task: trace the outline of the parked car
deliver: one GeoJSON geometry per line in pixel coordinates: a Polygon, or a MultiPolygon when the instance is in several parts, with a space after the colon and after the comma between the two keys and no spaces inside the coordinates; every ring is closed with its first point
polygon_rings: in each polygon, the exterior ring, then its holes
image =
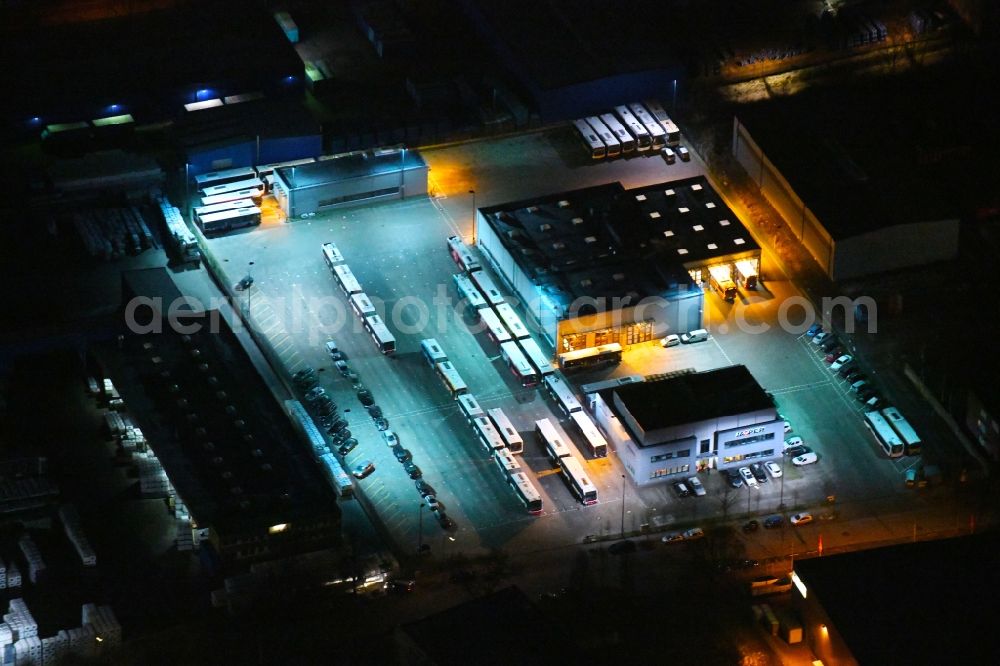
{"type": "Polygon", "coordinates": [[[661,346],[666,348],[679,345],[681,341],[679,336],[675,334],[670,334],[661,339],[661,346]]]}
{"type": "Polygon", "coordinates": [[[764,524],[765,529],[773,529],[782,528],[785,522],[784,517],[780,515],[773,515],[765,519],[764,524]]]}
{"type": "Polygon", "coordinates": [[[743,484],[743,480],[740,474],[734,470],[728,469],[723,471],[724,475],[731,488],[740,488],[743,484]]]}
{"type": "Polygon", "coordinates": [[[806,331],[805,335],[811,338],[813,337],[822,331],[822,323],[815,323],[806,331]]]}
{"type": "Polygon", "coordinates": [[[695,540],[703,538],[705,535],[703,528],[697,527],[696,528],[692,528],[683,532],[682,535],[685,540],[695,540]]]}
{"type": "Polygon", "coordinates": [[[334,364],[336,369],[343,375],[347,375],[350,371],[349,367],[346,361],[341,359],[342,360],[336,360],[334,364]]]}
{"type": "Polygon", "coordinates": [[[821,345],[821,348],[825,354],[826,353],[836,352],[836,355],[839,356],[841,352],[839,343],[836,338],[831,338],[821,345]]]}
{"type": "Polygon", "coordinates": [[[664,543],[675,543],[684,541],[684,537],[681,533],[677,532],[675,533],[668,533],[661,537],[661,541],[664,543]]]}
{"type": "Polygon", "coordinates": [[[341,443],[352,437],[352,433],[347,427],[339,431],[330,433],[335,443],[341,443]]]}
{"type": "Polygon", "coordinates": [[[768,461],[764,466],[773,478],[780,478],[782,475],[782,470],[780,466],[777,462],[773,461],[768,461]]]}
{"type": "Polygon", "coordinates": [[[357,397],[363,406],[368,407],[374,405],[375,401],[371,393],[368,389],[360,389],[357,393],[357,397]]]}
{"type": "Polygon", "coordinates": [[[793,465],[798,466],[803,466],[815,463],[818,461],[818,457],[816,453],[812,452],[808,452],[795,457],[792,460],[793,465]]]}
{"type": "Polygon", "coordinates": [[[397,460],[402,463],[412,460],[412,453],[407,449],[401,446],[397,445],[392,448],[393,453],[397,460]]]}
{"type": "Polygon", "coordinates": [[[328,430],[331,434],[340,432],[347,428],[348,424],[347,420],[343,418],[339,418],[332,424],[328,430]]]}
{"type": "Polygon", "coordinates": [[[841,354],[839,348],[835,348],[834,350],[827,354],[824,358],[824,362],[828,365],[832,365],[841,354]]]}
{"type": "Polygon", "coordinates": [[[757,531],[759,528],[759,522],[756,520],[751,520],[743,524],[742,529],[743,533],[751,533],[757,531]]]}
{"type": "Polygon", "coordinates": [[[317,413],[321,416],[332,416],[337,410],[337,405],[327,397],[325,397],[321,400],[316,402],[314,406],[317,413]]]}
{"type": "Polygon", "coordinates": [[[399,446],[400,444],[398,437],[393,430],[386,430],[382,432],[382,434],[384,440],[389,447],[399,446]]]}
{"type": "Polygon", "coordinates": [[[326,396],[326,390],[322,387],[317,386],[307,391],[304,395],[304,400],[308,403],[313,403],[317,401],[324,396],[326,396]]]}
{"type": "Polygon", "coordinates": [[[324,428],[329,428],[333,424],[337,417],[337,414],[331,414],[329,415],[321,415],[318,420],[320,424],[324,428]]]}
{"type": "Polygon", "coordinates": [[[385,585],[385,589],[390,592],[395,593],[407,593],[412,592],[415,588],[415,580],[395,579],[388,581],[385,585]]]}
{"type": "Polygon", "coordinates": [[[687,344],[705,341],[709,338],[708,330],[703,329],[698,329],[682,334],[680,337],[682,343],[687,344]]]}
{"type": "Polygon", "coordinates": [[[812,451],[809,447],[804,445],[799,445],[786,450],[785,455],[793,458],[812,452],[812,451]]]}
{"type": "Polygon", "coordinates": [[[325,348],[327,352],[331,357],[334,361],[342,359],[342,355],[335,341],[329,340],[325,342],[325,348]]]}
{"type": "Polygon", "coordinates": [[[662,157],[667,164],[671,164],[675,163],[676,159],[676,154],[674,150],[670,147],[666,147],[662,149],[661,154],[662,157]]]}
{"type": "Polygon", "coordinates": [[[369,461],[365,461],[356,466],[353,470],[353,475],[358,479],[364,479],[375,471],[375,466],[373,462],[369,461]]]}
{"type": "Polygon", "coordinates": [[[807,524],[813,522],[814,518],[810,513],[803,512],[792,515],[789,519],[792,525],[802,525],[807,524]]]}
{"type": "Polygon", "coordinates": [[[436,511],[441,510],[443,506],[441,502],[433,495],[426,495],[424,499],[426,506],[432,511],[436,511]]]}
{"type": "Polygon", "coordinates": [[[376,405],[373,405],[369,407],[368,406],[367,410],[370,416],[374,419],[379,418],[383,416],[383,412],[380,406],[376,405]]]}
{"type": "Polygon", "coordinates": [[[338,452],[341,456],[345,456],[351,451],[358,446],[358,440],[354,438],[349,438],[342,443],[338,448],[338,452]]]}
{"type": "Polygon", "coordinates": [[[853,361],[853,356],[845,354],[839,357],[831,364],[830,369],[835,372],[839,371],[846,366],[850,365],[853,361]]]}
{"type": "Polygon", "coordinates": [[[860,368],[856,367],[856,366],[851,368],[845,373],[842,376],[850,382],[856,381],[860,379],[865,379],[866,377],[860,368]]]}
{"type": "Polygon", "coordinates": [[[865,400],[865,405],[867,409],[873,410],[877,410],[883,408],[886,404],[884,400],[877,394],[875,394],[866,401],[865,400]]]}
{"type": "Polygon", "coordinates": [[[741,467],[738,471],[741,477],[748,487],[753,488],[759,488],[758,484],[751,470],[747,467],[741,467]]]}
{"type": "Polygon", "coordinates": [[[783,429],[786,434],[792,431],[792,426],[789,421],[785,420],[783,423],[783,429]]]}
{"type": "Polygon", "coordinates": [[[318,379],[315,370],[311,366],[295,372],[292,377],[294,384],[301,389],[305,390],[310,389],[318,383],[318,379]]]}
{"type": "Polygon", "coordinates": [[[389,425],[388,420],[382,417],[374,419],[376,427],[380,431],[384,431],[388,429],[389,425]]]}
{"type": "Polygon", "coordinates": [[[684,483],[680,481],[675,481],[672,485],[674,492],[678,498],[683,498],[688,497],[691,493],[690,491],[684,483]]]}
{"type": "Polygon", "coordinates": [[[843,366],[837,371],[839,376],[843,378],[847,378],[852,376],[852,370],[854,375],[860,374],[860,370],[857,370],[852,358],[852,362],[843,366]]]}
{"type": "Polygon", "coordinates": [[[699,497],[707,495],[703,485],[700,480],[696,477],[689,477],[686,482],[687,487],[688,486],[695,496],[699,497]]]}
{"type": "Polygon", "coordinates": [[[863,388],[869,385],[867,379],[859,379],[851,384],[851,391],[857,393],[863,388]]]}
{"type": "Polygon", "coordinates": [[[421,478],[422,474],[421,470],[411,459],[403,464],[404,469],[408,475],[412,479],[416,479],[421,478]]]}
{"type": "Polygon", "coordinates": [[[812,339],[812,344],[817,346],[821,346],[824,342],[830,339],[831,335],[829,332],[823,331],[819,331],[812,339]]]}
{"type": "Polygon", "coordinates": [[[763,465],[758,462],[750,465],[750,470],[754,477],[758,483],[765,483],[768,481],[768,477],[763,465]]]}
{"type": "Polygon", "coordinates": [[[688,149],[682,145],[677,148],[677,152],[681,160],[686,162],[690,160],[690,154],[688,149]]]}
{"type": "Polygon", "coordinates": [[[801,446],[804,444],[803,439],[799,436],[793,436],[785,439],[784,443],[784,447],[785,452],[794,447],[801,446]]]}
{"type": "Polygon", "coordinates": [[[435,494],[435,490],[431,485],[421,478],[415,481],[415,486],[419,493],[424,497],[435,494]]]}

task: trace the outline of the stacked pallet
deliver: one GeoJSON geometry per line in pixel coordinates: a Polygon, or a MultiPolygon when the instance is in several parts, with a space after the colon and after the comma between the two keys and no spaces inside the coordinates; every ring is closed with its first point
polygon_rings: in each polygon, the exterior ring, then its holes
{"type": "Polygon", "coordinates": [[[169,493],[169,482],[160,462],[152,452],[139,452],[133,455],[138,469],[140,485],[140,493],[143,497],[154,498],[166,498],[169,493]]]}
{"type": "Polygon", "coordinates": [[[91,256],[106,261],[117,259],[126,255],[136,255],[156,245],[145,220],[136,207],[78,211],[74,212],[72,218],[73,225],[91,256]]]}
{"type": "Polygon", "coordinates": [[[43,576],[47,568],[43,559],[40,551],[30,535],[24,534],[18,541],[19,547],[28,565],[28,572],[31,582],[37,584],[39,578],[43,576]]]}
{"type": "Polygon", "coordinates": [[[66,534],[76,550],[84,566],[96,566],[96,556],[83,531],[77,511],[71,504],[64,504],[59,508],[58,513],[66,534]]]}

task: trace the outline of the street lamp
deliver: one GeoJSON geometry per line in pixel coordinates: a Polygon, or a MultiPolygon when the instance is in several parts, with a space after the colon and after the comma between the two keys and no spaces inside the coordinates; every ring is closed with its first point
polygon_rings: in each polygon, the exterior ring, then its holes
{"type": "Polygon", "coordinates": [[[622,496],[621,519],[621,538],[624,539],[625,537],[624,525],[625,515],[625,503],[626,481],[626,475],[622,473],[622,496]]]}
{"type": "Polygon", "coordinates": [[[425,505],[422,501],[419,506],[418,531],[418,548],[417,552],[419,556],[422,552],[423,548],[422,538],[423,534],[422,525],[422,516],[425,505]]]}
{"type": "Polygon", "coordinates": [[[472,195],[472,245],[475,246],[476,242],[476,191],[473,189],[471,189],[467,192],[472,195]]]}
{"type": "Polygon", "coordinates": [[[249,261],[248,265],[247,284],[246,290],[247,294],[247,318],[249,322],[251,315],[251,289],[253,284],[252,271],[252,266],[254,265],[254,261],[249,261]]]}
{"type": "Polygon", "coordinates": [[[779,503],[778,507],[779,511],[783,510],[784,506],[783,499],[783,492],[784,476],[785,470],[782,470],[782,473],[780,482],[779,503]]]}

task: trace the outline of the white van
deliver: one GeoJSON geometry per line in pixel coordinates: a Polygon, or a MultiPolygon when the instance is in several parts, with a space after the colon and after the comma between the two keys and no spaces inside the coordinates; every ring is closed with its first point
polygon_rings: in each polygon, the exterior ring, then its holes
{"type": "Polygon", "coordinates": [[[704,329],[697,329],[681,335],[681,341],[686,344],[704,341],[708,339],[709,335],[708,331],[704,329]]]}

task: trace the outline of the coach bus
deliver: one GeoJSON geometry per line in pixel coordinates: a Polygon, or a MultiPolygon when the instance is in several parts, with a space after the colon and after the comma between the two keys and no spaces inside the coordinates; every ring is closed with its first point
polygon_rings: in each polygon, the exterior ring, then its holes
{"type": "Polygon", "coordinates": [[[507,449],[513,454],[521,454],[523,451],[523,440],[518,432],[501,408],[493,408],[487,412],[504,442],[507,449]]]}
{"type": "Polygon", "coordinates": [[[617,364],[621,362],[623,349],[619,343],[610,343],[604,345],[562,353],[558,355],[558,362],[560,369],[567,371],[590,366],[604,364],[617,364]]]}
{"type": "Polygon", "coordinates": [[[200,188],[201,196],[205,197],[245,190],[255,190],[259,192],[258,197],[262,196],[264,188],[263,182],[255,176],[248,179],[200,188]]]}
{"type": "Polygon", "coordinates": [[[470,273],[481,269],[479,262],[472,253],[470,249],[459,236],[452,236],[448,238],[448,248],[451,255],[456,264],[466,273],[470,273]]]}
{"type": "Polygon", "coordinates": [[[539,378],[534,368],[527,360],[517,345],[514,341],[508,341],[500,344],[501,355],[511,372],[518,380],[521,385],[527,387],[534,386],[539,383],[539,378]]]}
{"type": "Polygon", "coordinates": [[[363,319],[369,316],[377,314],[376,309],[367,295],[363,292],[359,292],[351,295],[349,300],[352,309],[359,318],[363,319]]]}
{"type": "Polygon", "coordinates": [[[614,107],[615,113],[631,134],[635,137],[637,150],[640,152],[648,151],[652,145],[652,140],[648,132],[645,128],[635,117],[625,104],[614,107]]]}
{"type": "Polygon", "coordinates": [[[592,457],[606,457],[607,453],[608,445],[606,440],[592,420],[586,413],[582,411],[571,413],[571,418],[586,441],[592,457]]]}
{"type": "Polygon", "coordinates": [[[555,371],[548,358],[541,350],[534,340],[529,337],[517,341],[527,358],[541,377],[551,374],[555,371]]]}
{"type": "Polygon", "coordinates": [[[450,361],[443,361],[435,364],[435,370],[439,376],[452,397],[456,400],[459,396],[468,392],[467,386],[453,365],[450,361]]]}
{"type": "Polygon", "coordinates": [[[473,395],[468,393],[457,396],[457,400],[461,412],[468,422],[471,424],[475,418],[480,417],[486,414],[473,395]]]}
{"type": "Polygon", "coordinates": [[[485,416],[480,416],[473,419],[472,424],[479,440],[489,454],[493,455],[496,450],[505,448],[502,439],[490,420],[485,416]]]}
{"type": "Polygon", "coordinates": [[[526,474],[522,472],[518,472],[511,475],[508,480],[509,483],[519,498],[524,504],[529,514],[534,515],[538,515],[542,513],[542,501],[541,496],[526,474]]]}
{"type": "Polygon", "coordinates": [[[421,340],[421,351],[425,359],[432,368],[438,363],[443,362],[448,360],[447,354],[443,350],[435,338],[421,340]]]}
{"type": "Polygon", "coordinates": [[[396,347],[396,340],[383,321],[376,313],[365,317],[363,321],[365,327],[379,351],[384,354],[390,354],[394,352],[396,347]]]}
{"type": "Polygon", "coordinates": [[[632,112],[635,118],[640,122],[650,135],[653,149],[658,150],[662,148],[666,145],[666,137],[664,129],[652,115],[639,103],[632,103],[627,106],[632,112]]]}
{"type": "Polygon", "coordinates": [[[488,303],[493,307],[505,302],[503,297],[493,281],[485,271],[480,270],[472,273],[470,277],[488,303]]]}
{"type": "Polygon", "coordinates": [[[737,295],[737,289],[735,284],[732,279],[730,266],[716,265],[708,268],[712,288],[718,293],[720,297],[729,302],[734,302],[737,295]]]}
{"type": "Polygon", "coordinates": [[[233,201],[239,201],[249,199],[253,202],[259,202],[262,196],[262,190],[250,188],[241,190],[214,195],[201,197],[200,202],[201,206],[205,207],[233,201]]]}
{"type": "Polygon", "coordinates": [[[553,462],[557,462],[560,458],[570,456],[571,451],[567,444],[562,439],[550,420],[546,418],[536,421],[535,431],[537,439],[544,449],[546,454],[553,462]]]}
{"type": "Polygon", "coordinates": [[[529,332],[511,306],[506,303],[500,303],[494,308],[513,338],[516,340],[524,339],[529,337],[529,332]]]}
{"type": "Polygon", "coordinates": [[[496,344],[501,345],[512,340],[511,336],[494,310],[488,307],[478,310],[479,315],[491,340],[496,344]]]}
{"type": "Polygon", "coordinates": [[[493,458],[498,467],[505,478],[509,478],[513,474],[521,471],[521,467],[510,451],[509,452],[505,447],[494,450],[493,454],[493,458]]]}
{"type": "Polygon", "coordinates": [[[573,392],[568,383],[559,374],[552,374],[545,377],[545,384],[549,393],[560,408],[567,416],[582,409],[573,392]]]}
{"type": "Polygon", "coordinates": [[[586,505],[592,505],[597,503],[598,499],[597,489],[579,461],[571,455],[558,459],[559,468],[562,475],[579,501],[586,505]]]}
{"type": "Polygon", "coordinates": [[[260,224],[260,208],[252,206],[244,208],[234,209],[198,216],[197,222],[205,234],[223,232],[233,229],[237,229],[260,224]]]}
{"type": "Polygon", "coordinates": [[[590,154],[592,159],[603,159],[606,155],[606,146],[596,134],[594,130],[582,119],[575,119],[573,124],[579,139],[590,154]]]}
{"type": "Polygon", "coordinates": [[[322,245],[323,256],[329,268],[332,270],[334,266],[345,262],[344,257],[337,247],[333,242],[327,242],[322,245]]]}
{"type": "Polygon", "coordinates": [[[464,302],[466,307],[471,313],[475,314],[477,321],[479,316],[478,311],[484,308],[488,308],[488,304],[485,299],[466,274],[453,274],[453,278],[460,301],[464,302]]]}
{"type": "Polygon", "coordinates": [[[250,199],[237,199],[235,200],[221,202],[206,206],[202,206],[194,208],[194,213],[196,217],[235,209],[252,207],[256,204],[250,199]]]}
{"type": "Polygon", "coordinates": [[[588,117],[584,120],[593,130],[605,145],[607,157],[615,157],[621,155],[621,144],[612,133],[598,117],[588,117]]]}
{"type": "Polygon", "coordinates": [[[920,453],[921,447],[921,440],[913,428],[895,407],[887,407],[881,411],[883,416],[902,441],[904,445],[904,451],[906,455],[916,455],[920,453]]]}
{"type": "Polygon", "coordinates": [[[648,99],[643,102],[645,107],[653,117],[663,128],[666,135],[666,144],[669,146],[678,146],[680,143],[680,132],[678,127],[669,117],[660,103],[656,100],[648,99]]]}
{"type": "Polygon", "coordinates": [[[334,278],[338,285],[344,292],[349,298],[352,294],[361,293],[362,291],[361,287],[347,264],[340,264],[332,267],[334,278]]]}
{"type": "Polygon", "coordinates": [[[893,458],[904,456],[904,443],[879,411],[865,412],[865,424],[873,435],[879,445],[888,457],[893,458]]]}
{"type": "Polygon", "coordinates": [[[629,133],[618,119],[614,115],[609,113],[600,115],[599,118],[604,125],[610,130],[620,144],[622,154],[627,154],[635,152],[636,148],[636,142],[634,137],[629,133]]]}
{"type": "Polygon", "coordinates": [[[255,170],[249,167],[203,173],[194,177],[197,190],[204,190],[210,187],[237,182],[251,180],[257,177],[255,170]]]}

